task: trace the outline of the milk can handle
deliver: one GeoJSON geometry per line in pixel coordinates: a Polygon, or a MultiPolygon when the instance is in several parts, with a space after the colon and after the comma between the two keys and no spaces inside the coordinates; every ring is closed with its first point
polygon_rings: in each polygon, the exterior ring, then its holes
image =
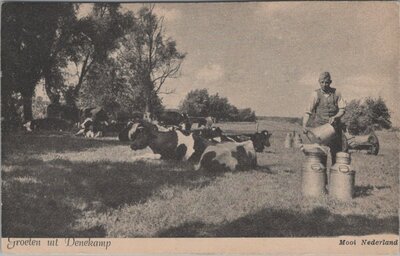
{"type": "Polygon", "coordinates": [[[320,164],[312,164],[311,167],[312,170],[317,171],[321,170],[321,168],[320,164]]]}
{"type": "Polygon", "coordinates": [[[350,171],[348,166],[339,166],[339,168],[338,168],[340,172],[344,173],[348,173],[350,171]]]}

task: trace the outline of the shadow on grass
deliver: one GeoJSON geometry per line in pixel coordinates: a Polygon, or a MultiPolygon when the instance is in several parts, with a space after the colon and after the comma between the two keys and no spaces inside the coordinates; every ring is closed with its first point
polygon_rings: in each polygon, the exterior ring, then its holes
{"type": "Polygon", "coordinates": [[[7,158],[7,156],[17,153],[22,154],[41,154],[51,152],[56,152],[58,153],[70,151],[78,152],[87,150],[89,148],[96,148],[115,145],[122,145],[127,144],[112,138],[107,138],[93,139],[73,136],[75,135],[65,133],[61,134],[29,134],[19,133],[15,135],[2,136],[2,143],[1,147],[2,151],[2,159],[7,158]]]}
{"type": "Polygon", "coordinates": [[[302,213],[289,210],[279,210],[265,209],[255,214],[248,215],[226,224],[222,225],[210,225],[200,222],[186,223],[180,226],[162,231],[157,235],[160,237],[322,237],[348,235],[363,235],[385,233],[398,234],[399,220],[397,216],[381,219],[357,215],[351,215],[345,216],[331,213],[323,208],[317,208],[309,213],[302,213]]]}
{"type": "Polygon", "coordinates": [[[366,197],[372,195],[372,191],[374,190],[374,187],[370,185],[366,185],[368,186],[355,186],[354,191],[354,196],[357,197],[366,197]]]}
{"type": "Polygon", "coordinates": [[[220,174],[207,173],[195,171],[189,163],[173,162],[152,163],[141,161],[132,163],[126,162],[114,162],[106,161],[89,163],[85,162],[74,162],[60,159],[46,162],[39,160],[26,161],[26,165],[11,171],[2,173],[3,184],[2,189],[2,235],[8,237],[65,237],[69,236],[80,237],[86,236],[97,237],[102,237],[107,234],[102,227],[97,227],[86,230],[74,230],[75,220],[79,219],[86,211],[105,212],[117,208],[126,204],[131,205],[144,202],[151,196],[157,193],[165,186],[201,187],[207,185],[220,174]]]}

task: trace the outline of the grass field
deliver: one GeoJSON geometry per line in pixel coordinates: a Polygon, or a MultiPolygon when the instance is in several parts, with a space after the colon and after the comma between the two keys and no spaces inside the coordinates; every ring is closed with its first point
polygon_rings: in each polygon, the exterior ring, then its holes
{"type": "MultiPolygon", "coordinates": [[[[287,132],[301,129],[295,124],[263,120],[257,129],[266,129],[272,132],[271,147],[258,155],[258,169],[242,172],[211,173],[203,171],[195,171],[190,163],[158,160],[139,160],[135,158],[144,152],[133,152],[128,146],[111,137],[92,139],[79,138],[66,134],[21,134],[2,136],[2,235],[8,237],[210,237],[287,237],[357,235],[398,233],[399,227],[398,215],[399,201],[399,139],[394,132],[378,132],[381,148],[377,156],[367,155],[362,152],[352,152],[352,164],[356,172],[356,196],[351,202],[343,203],[327,198],[315,200],[302,198],[300,191],[301,166],[306,157],[296,149],[284,149],[283,144],[287,132]]],[[[231,124],[220,124],[223,130],[242,132],[255,131],[255,125],[251,123],[231,124]]]]}

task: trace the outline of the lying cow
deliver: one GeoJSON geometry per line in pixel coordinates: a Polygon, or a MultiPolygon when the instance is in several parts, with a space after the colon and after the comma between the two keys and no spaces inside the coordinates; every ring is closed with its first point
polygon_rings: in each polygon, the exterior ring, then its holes
{"type": "Polygon", "coordinates": [[[61,119],[55,118],[45,118],[41,119],[35,119],[27,122],[22,126],[29,132],[31,132],[35,130],[42,130],[65,131],[70,129],[71,125],[66,121],[61,119]]]}
{"type": "Polygon", "coordinates": [[[187,116],[175,111],[166,111],[162,113],[161,113],[158,118],[158,121],[160,125],[169,126],[179,126],[184,122],[187,120],[187,116]]]}
{"type": "Polygon", "coordinates": [[[200,158],[201,154],[207,146],[212,144],[212,143],[195,134],[191,133],[186,134],[182,131],[178,130],[166,131],[159,131],[157,126],[151,123],[144,121],[132,124],[132,126],[129,132],[129,137],[132,141],[131,148],[133,150],[138,150],[150,147],[154,154],[160,154],[162,159],[188,160],[195,161],[200,158]]]}
{"type": "Polygon", "coordinates": [[[91,138],[95,138],[103,136],[103,133],[106,125],[107,127],[108,123],[106,122],[100,121],[102,122],[97,122],[91,118],[86,118],[80,126],[80,130],[75,134],[77,136],[82,135],[85,137],[91,138]]]}
{"type": "MultiPolygon", "coordinates": [[[[136,127],[132,126],[136,123],[142,122],[143,120],[134,122],[131,121],[127,123],[127,124],[122,130],[119,134],[118,137],[120,141],[124,142],[133,140],[132,136],[135,131],[137,127],[135,126],[136,127]]],[[[167,127],[159,125],[155,123],[153,123],[153,128],[161,132],[165,132],[170,131],[179,130],[182,128],[178,127],[172,126],[167,127]]],[[[182,131],[182,133],[187,135],[188,134],[186,131],[182,131]]]]}
{"type": "Polygon", "coordinates": [[[266,147],[270,147],[270,143],[269,138],[273,135],[266,130],[262,130],[264,131],[253,133],[255,134],[247,135],[227,136],[226,136],[229,140],[233,140],[236,142],[241,142],[245,141],[250,140],[252,141],[256,152],[263,152],[265,148],[266,147]]]}
{"type": "Polygon", "coordinates": [[[204,169],[210,171],[230,171],[251,169],[256,168],[257,164],[256,152],[254,148],[252,140],[241,142],[224,142],[219,144],[208,146],[202,154],[199,163],[195,167],[196,170],[204,169]]]}
{"type": "Polygon", "coordinates": [[[91,118],[95,123],[106,122],[108,122],[109,119],[107,114],[105,110],[103,108],[99,107],[89,107],[91,108],[87,108],[80,110],[80,123],[83,123],[87,118],[91,118]]]}
{"type": "Polygon", "coordinates": [[[214,142],[219,142],[217,143],[224,142],[243,142],[248,140],[252,141],[256,152],[263,152],[265,148],[266,147],[270,147],[270,144],[269,139],[272,134],[265,130],[248,135],[223,135],[223,134],[222,130],[218,127],[213,127],[209,129],[205,129],[200,132],[200,135],[214,142]]]}
{"type": "Polygon", "coordinates": [[[124,127],[122,131],[120,131],[118,137],[120,141],[124,142],[132,140],[132,133],[134,133],[136,128],[132,129],[134,124],[134,122],[128,122],[125,127],[124,127]]]}

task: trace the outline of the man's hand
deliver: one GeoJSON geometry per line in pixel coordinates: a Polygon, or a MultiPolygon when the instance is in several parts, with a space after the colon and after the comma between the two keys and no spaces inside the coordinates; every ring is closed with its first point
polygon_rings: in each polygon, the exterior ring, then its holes
{"type": "Polygon", "coordinates": [[[331,117],[329,119],[329,124],[331,124],[331,125],[336,122],[338,121],[339,117],[335,116],[331,117]]]}

